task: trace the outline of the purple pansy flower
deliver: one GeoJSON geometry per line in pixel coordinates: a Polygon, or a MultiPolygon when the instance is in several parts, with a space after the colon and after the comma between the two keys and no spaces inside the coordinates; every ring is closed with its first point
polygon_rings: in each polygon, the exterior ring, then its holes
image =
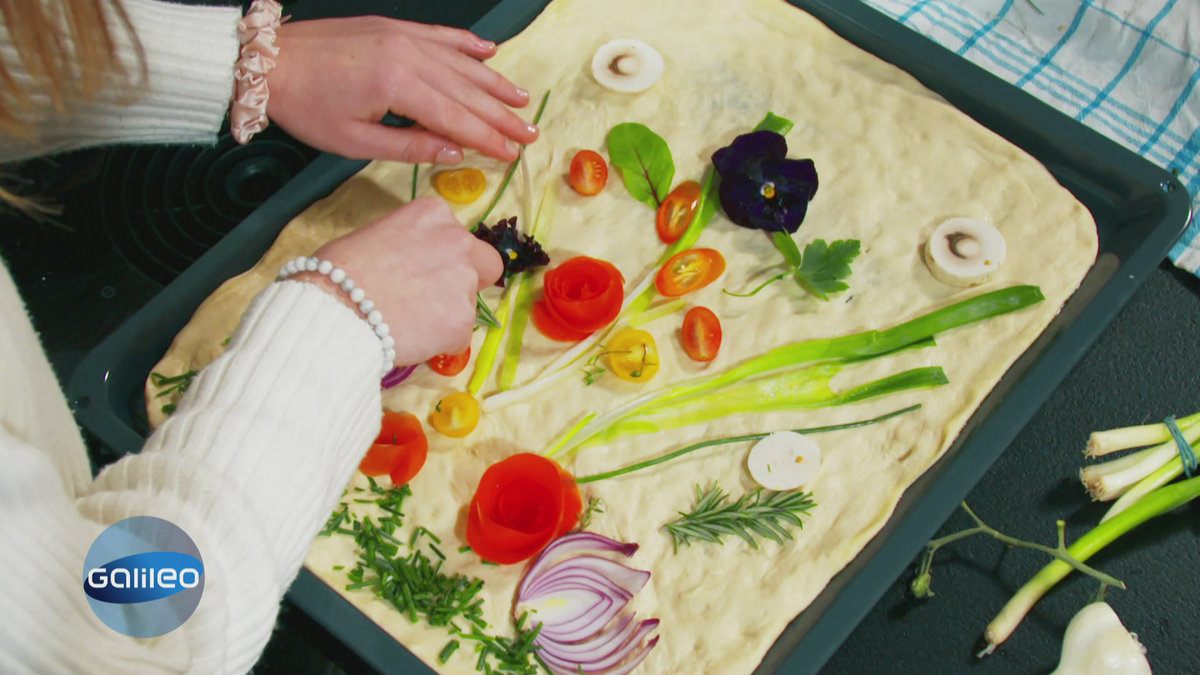
{"type": "Polygon", "coordinates": [[[537,241],[527,234],[523,234],[516,229],[517,220],[515,216],[507,220],[503,219],[491,228],[481,222],[474,232],[476,237],[494,247],[500,254],[503,260],[504,272],[495,285],[503,287],[507,278],[524,271],[549,264],[550,259],[537,241]]]}
{"type": "Polygon", "coordinates": [[[712,157],[716,170],[721,177],[719,197],[722,208],[731,221],[740,226],[772,232],[783,231],[792,234],[798,229],[805,216],[808,203],[816,193],[818,186],[818,175],[811,159],[786,159],[787,145],[784,136],[771,131],[757,131],[737,137],[732,144],[717,151],[712,157]]]}

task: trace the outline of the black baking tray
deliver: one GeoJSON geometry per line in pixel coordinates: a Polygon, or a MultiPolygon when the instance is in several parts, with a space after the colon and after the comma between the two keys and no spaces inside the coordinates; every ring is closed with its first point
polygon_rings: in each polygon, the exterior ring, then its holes
{"type": "MultiPolygon", "coordinates": [[[[1172,175],[1016,88],[865,5],[837,0],[790,0],[855,45],[902,68],[970,116],[1036,157],[1091,211],[1099,227],[1099,258],[1060,314],[990,393],[945,456],[909,488],[884,528],[785,630],[755,673],[815,674],[995,461],[1166,254],[1190,219],[1190,199],[1172,175]]],[[[149,372],[201,302],[225,280],[252,267],[290,220],[367,164],[323,154],[88,355],[72,376],[67,390],[79,422],[119,453],[139,451],[145,439],[143,384],[149,372]]],[[[288,591],[288,598],[383,674],[429,673],[427,666],[305,568],[288,591]]],[[[503,0],[472,28],[478,35],[498,41],[510,38],[532,22],[548,2],[544,0],[503,0]]]]}

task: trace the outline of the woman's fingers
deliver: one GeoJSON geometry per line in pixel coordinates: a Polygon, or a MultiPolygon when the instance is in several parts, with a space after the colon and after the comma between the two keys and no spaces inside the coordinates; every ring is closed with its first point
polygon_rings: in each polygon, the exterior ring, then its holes
{"type": "Polygon", "coordinates": [[[429,25],[406,21],[396,21],[395,25],[397,29],[401,30],[414,37],[425,39],[442,44],[464,54],[479,59],[487,59],[494,55],[496,51],[495,43],[477,36],[469,31],[445,26],[429,25]]]}
{"type": "Polygon", "coordinates": [[[506,105],[516,108],[523,108],[529,103],[530,97],[529,92],[515,85],[502,75],[475,59],[456,51],[447,49],[443,50],[432,50],[433,55],[472,84],[506,105]]]}
{"type": "MultiPolygon", "coordinates": [[[[517,155],[517,146],[494,127],[483,120],[467,107],[420,80],[415,80],[409,89],[403,93],[403,98],[395,102],[393,112],[418,120],[428,130],[466,146],[471,147],[489,156],[502,161],[513,161],[517,155]]],[[[446,67],[441,71],[450,72],[446,67]]]]}
{"type": "Polygon", "coordinates": [[[417,127],[397,128],[374,122],[356,121],[347,124],[344,130],[344,139],[339,148],[339,154],[352,159],[382,159],[415,164],[455,165],[463,161],[463,151],[459,144],[445,137],[417,127]]]}
{"type": "Polygon", "coordinates": [[[423,78],[425,83],[467,110],[507,138],[521,144],[530,144],[538,138],[538,131],[536,127],[523,119],[507,106],[448,65],[440,64],[438,68],[430,68],[423,78]]]}
{"type": "Polygon", "coordinates": [[[478,275],[478,290],[482,290],[496,283],[504,272],[504,266],[499,253],[490,245],[476,238],[469,253],[470,260],[478,275]]]}

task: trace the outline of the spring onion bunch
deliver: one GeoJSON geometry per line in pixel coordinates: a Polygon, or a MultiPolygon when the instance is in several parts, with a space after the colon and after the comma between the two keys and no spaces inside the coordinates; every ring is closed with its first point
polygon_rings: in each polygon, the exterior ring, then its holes
{"type": "MultiPolygon", "coordinates": [[[[1178,478],[1184,471],[1183,461],[1179,454],[1179,448],[1165,424],[1152,424],[1097,432],[1091,435],[1085,453],[1090,458],[1100,457],[1124,450],[1148,446],[1152,446],[1118,458],[1082,468],[1080,476],[1085,488],[1096,501],[1116,501],[1104,517],[1104,521],[1111,519],[1135,504],[1146,495],[1178,478]]],[[[1200,443],[1200,412],[1176,421],[1184,440],[1194,448],[1200,443]]]]}

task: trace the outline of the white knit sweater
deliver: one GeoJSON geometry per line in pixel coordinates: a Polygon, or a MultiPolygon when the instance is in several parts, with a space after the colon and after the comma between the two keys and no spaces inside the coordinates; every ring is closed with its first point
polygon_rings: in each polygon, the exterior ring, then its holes
{"type": "MultiPolygon", "coordinates": [[[[299,570],[306,551],[380,426],[379,344],[371,329],[354,312],[314,286],[299,282],[275,283],[255,300],[223,355],[198,375],[169,421],[150,438],[143,451],[107,467],[94,482],[79,432],[7,270],[0,270],[0,605],[0,673],[244,673],[256,662],[271,634],[281,596],[299,570]],[[190,535],[201,552],[206,573],[203,597],[194,615],[179,630],[151,640],[135,640],[111,630],[94,616],[81,585],[85,553],[106,525],[134,515],[153,515],[173,522],[190,535]]],[[[0,157],[9,159],[105,142],[212,141],[228,104],[236,46],[237,9],[194,8],[143,0],[124,0],[150,61],[150,91],[132,107],[101,101],[49,120],[38,145],[3,146],[0,157]]]]}

